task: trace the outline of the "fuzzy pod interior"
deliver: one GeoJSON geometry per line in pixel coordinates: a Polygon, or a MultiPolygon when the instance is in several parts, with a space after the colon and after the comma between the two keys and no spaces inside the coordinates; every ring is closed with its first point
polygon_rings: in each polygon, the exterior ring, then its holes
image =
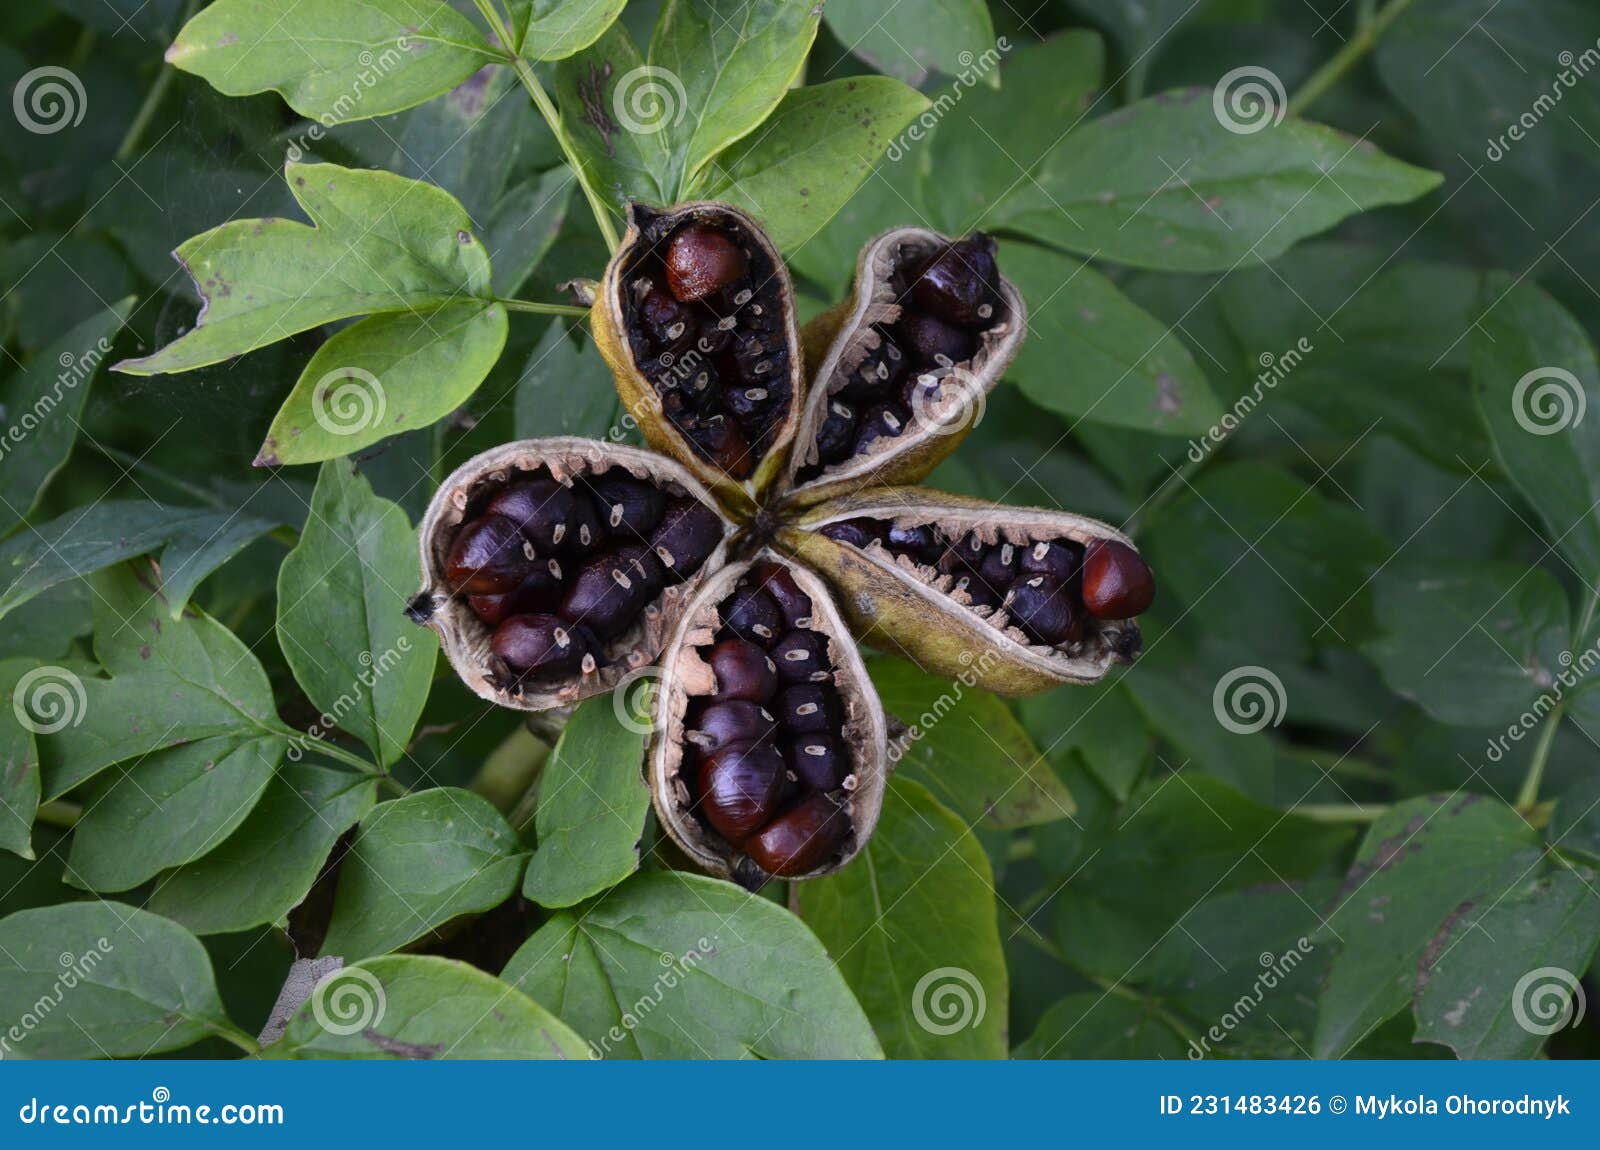
{"type": "MultiPolygon", "coordinates": [[[[672,460],[645,450],[571,436],[512,442],[475,456],[450,475],[434,495],[418,529],[423,586],[407,608],[410,618],[437,631],[449,663],[471,691],[488,701],[527,712],[567,706],[613,688],[624,676],[656,659],[683,609],[703,582],[722,565],[732,528],[703,484],[672,460]],[[488,518],[490,505],[512,487],[547,478],[588,500],[611,479],[643,481],[663,496],[665,508],[691,506],[671,501],[691,500],[714,515],[719,535],[712,551],[680,582],[663,576],[663,586],[617,628],[599,635],[577,631],[589,626],[580,613],[563,622],[569,640],[591,644],[572,667],[545,674],[519,675],[495,649],[495,636],[507,623],[493,624],[482,616],[483,607],[451,577],[452,555],[464,531],[488,518]]],[[[599,543],[584,549],[575,535],[541,537],[531,562],[539,565],[552,556],[563,570],[559,596],[534,614],[558,617],[584,566],[626,546],[644,548],[645,536],[633,541],[628,516],[636,511],[600,506],[599,543]]],[[[597,575],[587,585],[606,588],[597,575]]]]}
{"type": "MultiPolygon", "coordinates": [[[[853,625],[936,673],[957,675],[981,660],[986,667],[982,688],[1010,696],[1031,695],[1065,682],[1090,683],[1100,680],[1114,663],[1132,661],[1143,645],[1136,619],[1102,619],[1085,614],[1074,637],[1060,643],[1043,642],[1019,625],[1018,612],[1033,606],[1028,600],[1006,599],[1038,576],[1021,568],[1038,544],[1059,543],[1081,550],[1103,540],[1120,544],[1137,556],[1130,539],[1105,523],[1065,512],[1009,507],[921,488],[888,488],[869,491],[812,509],[797,524],[779,531],[777,544],[826,576],[853,625]],[[933,527],[944,541],[976,540],[988,556],[1010,543],[1013,575],[993,577],[992,587],[1001,594],[986,593],[970,568],[940,560],[944,550],[919,552],[918,531],[933,527]],[[878,525],[858,539],[832,538],[823,532],[859,520],[878,525]],[[898,546],[886,536],[895,528],[898,546]]],[[[1047,547],[1040,555],[1040,571],[1055,557],[1047,547]]]]}
{"type": "MultiPolygon", "coordinates": [[[[664,654],[654,705],[654,733],[649,755],[649,783],[658,817],[673,841],[701,868],[755,889],[771,875],[753,861],[754,846],[732,842],[713,825],[701,808],[696,772],[705,765],[704,747],[693,741],[695,714],[703,715],[707,702],[728,692],[730,679],[718,676],[713,650],[729,632],[739,588],[761,564],[774,563],[786,571],[811,602],[809,621],[792,629],[820,636],[838,706],[838,738],[849,759],[826,799],[839,807],[849,826],[838,845],[801,872],[782,875],[793,880],[821,877],[845,865],[869,840],[877,824],[889,769],[885,715],[853,639],[824,582],[810,571],[767,550],[753,560],[729,563],[707,579],[680,618],[664,654]]],[[[794,736],[784,731],[780,697],[789,688],[781,682],[766,709],[779,728],[775,734],[780,747],[794,736]]],[[[824,792],[802,785],[781,799],[779,818],[824,792]]],[[[769,654],[785,637],[775,634],[769,654]]]]}
{"type": "Polygon", "coordinates": [[[957,242],[923,227],[901,227],[882,234],[862,247],[851,300],[813,319],[802,336],[812,380],[787,467],[791,501],[804,507],[871,487],[915,484],[951,453],[982,417],[986,398],[1016,354],[1026,330],[1026,307],[1019,292],[994,267],[992,243],[980,233],[957,242]],[[926,292],[918,292],[918,273],[941,257],[985,285],[985,314],[963,311],[959,320],[948,321],[926,310],[926,292]],[[963,245],[974,246],[970,260],[962,260],[963,245]]]}
{"type": "Polygon", "coordinates": [[[781,475],[799,418],[804,378],[792,286],[783,260],[754,219],[728,204],[694,201],[662,210],[635,203],[628,207],[628,229],[601,282],[591,314],[597,345],[613,370],[624,407],[639,424],[648,443],[682,462],[705,484],[722,492],[731,511],[753,511],[756,496],[781,475]]]}

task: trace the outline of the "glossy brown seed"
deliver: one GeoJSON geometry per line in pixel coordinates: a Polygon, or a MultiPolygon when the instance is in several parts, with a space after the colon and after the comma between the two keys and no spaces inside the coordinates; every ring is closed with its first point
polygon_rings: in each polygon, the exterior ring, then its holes
{"type": "Polygon", "coordinates": [[[570,527],[574,505],[574,495],[570,489],[552,479],[544,478],[513,483],[497,494],[484,510],[487,515],[500,515],[512,521],[540,553],[550,553],[563,545],[570,527]]]}
{"type": "Polygon", "coordinates": [[[788,877],[805,874],[815,869],[835,853],[849,831],[849,820],[845,810],[826,794],[818,792],[812,795],[778,817],[744,844],[744,850],[753,862],[770,875],[788,877]]]}
{"type": "Polygon", "coordinates": [[[511,616],[497,627],[491,641],[493,652],[515,673],[570,671],[581,667],[585,657],[595,654],[595,645],[584,628],[571,626],[567,621],[546,613],[511,616]]]}
{"type": "Polygon", "coordinates": [[[756,458],[750,449],[748,441],[736,422],[729,417],[719,414],[684,425],[684,432],[705,456],[733,478],[740,479],[748,477],[754,469],[756,458]]]}
{"type": "Polygon", "coordinates": [[[728,639],[713,645],[707,659],[716,680],[715,699],[720,701],[740,699],[763,704],[771,701],[778,690],[779,680],[775,664],[760,646],[742,639],[728,639]]]}
{"type": "Polygon", "coordinates": [[[665,255],[666,276],[668,287],[676,298],[683,301],[699,300],[731,284],[746,273],[748,261],[743,251],[732,238],[707,226],[692,225],[677,232],[669,242],[665,255]]]}
{"type": "Polygon", "coordinates": [[[735,743],[773,742],[777,732],[776,718],[758,704],[747,700],[740,699],[709,703],[690,723],[686,736],[687,740],[707,755],[735,743]]]}
{"type": "Polygon", "coordinates": [[[591,628],[600,637],[609,639],[624,632],[655,593],[646,572],[642,572],[635,561],[643,548],[639,547],[630,552],[625,549],[595,557],[582,564],[571,578],[558,610],[560,616],[573,624],[581,623],[591,628]]]}
{"type": "Polygon", "coordinates": [[[768,743],[739,743],[730,745],[707,757],[697,777],[698,811],[712,827],[732,843],[739,844],[769,821],[775,813],[784,781],[784,762],[778,751],[768,743]]]}
{"type": "Polygon", "coordinates": [[[684,498],[671,501],[650,539],[651,546],[662,563],[668,582],[681,582],[696,572],[715,549],[722,536],[722,523],[714,512],[694,499],[684,498]]]}
{"type": "Polygon", "coordinates": [[[1083,601],[1090,613],[1099,618],[1124,619],[1139,615],[1151,606],[1155,593],[1154,579],[1150,568],[1133,548],[1114,540],[1095,540],[1086,549],[1083,570],[1083,601]]]}
{"type": "Polygon", "coordinates": [[[998,275],[994,257],[995,246],[992,238],[981,233],[975,233],[946,247],[924,265],[912,287],[912,300],[918,308],[952,324],[973,325],[986,323],[993,317],[998,281],[998,275]]]}
{"type": "Polygon", "coordinates": [[[456,536],[447,558],[446,576],[459,591],[477,595],[503,594],[514,590],[528,574],[534,561],[534,549],[512,520],[499,515],[489,515],[464,525],[456,536]]]}

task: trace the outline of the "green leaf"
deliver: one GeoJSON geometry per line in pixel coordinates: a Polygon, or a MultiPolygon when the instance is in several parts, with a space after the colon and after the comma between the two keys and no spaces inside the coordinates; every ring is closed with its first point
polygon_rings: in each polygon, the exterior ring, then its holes
{"type": "Polygon", "coordinates": [[[483,237],[492,257],[494,292],[504,297],[515,296],[555,243],[565,223],[575,181],[571,169],[563,165],[514,186],[495,203],[483,237]]]}
{"type": "MultiPolygon", "coordinates": [[[[992,67],[980,70],[978,59],[997,50],[994,29],[985,0],[902,0],[888,8],[862,0],[831,0],[823,13],[830,29],[846,48],[878,71],[919,87],[934,71],[957,77],[971,76],[994,88],[1000,81],[992,67]]],[[[1030,115],[1043,115],[1042,110],[1030,110],[1030,115]]]]}
{"type": "Polygon", "coordinates": [[[207,738],[158,751],[98,776],[73,837],[67,876],[72,885],[99,892],[127,891],[163,870],[195,861],[219,845],[242,823],[259,800],[287,746],[281,736],[257,734],[207,738]]]}
{"type": "Polygon", "coordinates": [[[996,829],[1008,829],[1072,817],[1076,809],[1073,798],[1004,701],[982,689],[985,668],[981,659],[960,679],[952,681],[935,677],[900,659],[880,658],[870,662],[871,676],[885,710],[913,730],[896,743],[902,750],[896,769],[905,777],[915,779],[970,824],[979,822],[996,829]]]}
{"type": "Polygon", "coordinates": [[[98,901],[23,910],[0,920],[0,1016],[19,1024],[1,1048],[7,1056],[60,1059],[144,1056],[183,1048],[221,1030],[231,1030],[213,976],[211,962],[199,940],[171,921],[121,903],[98,901]],[[19,1039],[16,1034],[30,1019],[36,1023],[19,1039]]]}
{"type": "Polygon", "coordinates": [[[367,118],[399,111],[440,96],[498,57],[475,25],[443,0],[295,0],[217,0],[187,23],[165,56],[174,67],[201,77],[229,97],[276,91],[301,115],[328,123],[367,118]]]}
{"type": "Polygon", "coordinates": [[[1120,50],[1122,58],[1128,62],[1126,75],[1131,85],[1140,86],[1159,49],[1179,26],[1198,10],[1204,11],[1207,6],[1188,0],[1070,0],[1071,5],[1093,21],[1103,25],[1120,50]]]}
{"type": "Polygon", "coordinates": [[[273,1056],[300,1059],[579,1059],[589,1057],[584,1041],[542,1006],[488,974],[465,963],[432,956],[391,956],[372,959],[331,972],[318,982],[310,998],[292,1018],[282,1039],[268,1049],[273,1056]]]}
{"type": "Polygon", "coordinates": [[[118,371],[141,375],[183,371],[222,361],[332,321],[377,312],[427,313],[449,304],[490,297],[489,257],[472,232],[472,222],[454,198],[435,186],[383,172],[348,169],[332,164],[289,164],[284,171],[287,183],[312,225],[281,218],[231,221],[187,241],[174,254],[196,285],[206,305],[192,331],[150,356],[117,364],[118,371]]]}
{"type": "Polygon", "coordinates": [[[785,251],[804,246],[850,199],[885,152],[895,134],[930,105],[926,98],[898,81],[884,77],[856,77],[790,90],[761,128],[725,150],[709,169],[704,195],[743,207],[762,221],[772,242],[785,251]]]}
{"type": "Polygon", "coordinates": [[[1199,435],[1218,421],[1223,411],[1206,378],[1176,334],[1129,300],[1108,278],[1076,259],[1037,246],[1007,243],[1000,254],[1000,265],[1030,303],[1027,338],[1008,374],[1036,404],[1066,416],[1170,435],[1199,435]],[[1061,371],[1063,362],[1072,364],[1071,372],[1061,371]]]}
{"type": "Polygon", "coordinates": [[[1462,905],[1503,896],[1538,862],[1538,834],[1515,812],[1500,802],[1459,794],[1411,799],[1396,805],[1369,828],[1319,941],[1340,943],[1319,1002],[1319,1018],[1311,1054],[1318,1058],[1343,1057],[1380,1024],[1410,1006],[1419,967],[1432,940],[1450,926],[1449,916],[1466,912],[1462,905]]]}
{"type": "Polygon", "coordinates": [[[266,674],[246,645],[218,622],[192,609],[174,621],[168,612],[152,569],[144,562],[110,569],[93,577],[95,656],[111,677],[82,679],[59,731],[39,735],[44,799],[55,799],[114,763],[203,739],[224,738],[239,742],[268,737],[276,749],[263,742],[254,752],[274,762],[287,744],[266,674]]]}
{"type": "Polygon", "coordinates": [[[14,701],[25,678],[35,670],[35,660],[27,657],[0,661],[0,848],[32,860],[31,831],[40,796],[39,758],[32,726],[23,724],[21,712],[14,701]]]}
{"type": "Polygon", "coordinates": [[[161,876],[147,907],[201,935],[244,931],[258,925],[281,923],[310,889],[338,838],[372,808],[377,796],[373,779],[308,764],[286,763],[279,769],[246,819],[223,843],[203,858],[161,876]]]}
{"type": "Polygon", "coordinates": [[[518,52],[531,61],[550,61],[563,59],[589,46],[601,36],[623,10],[626,0],[511,0],[508,4],[518,52]]]}
{"type": "Polygon", "coordinates": [[[1485,298],[1492,303],[1471,329],[1472,378],[1479,409],[1489,430],[1496,459],[1544,523],[1547,538],[1571,560],[1579,576],[1592,587],[1600,583],[1600,518],[1595,511],[1600,498],[1600,367],[1594,346],[1579,323],[1537,285],[1495,274],[1485,284],[1485,298]],[[1585,418],[1593,400],[1596,411],[1585,418]]]}
{"type": "Polygon", "coordinates": [[[801,921],[775,903],[718,880],[673,871],[637,874],[580,913],[559,911],[516,952],[500,977],[539,1001],[555,1004],[561,1017],[589,1041],[592,1050],[607,1058],[877,1058],[882,1054],[865,1015],[822,946],[801,921]]]}
{"type": "MultiPolygon", "coordinates": [[[[961,98],[953,104],[941,94],[934,108],[943,114],[932,137],[930,170],[938,175],[925,181],[924,192],[929,214],[937,228],[958,235],[982,225],[989,211],[1062,135],[1086,118],[1094,97],[1104,80],[1105,51],[1100,36],[1092,31],[1076,29],[1052,33],[1045,41],[1010,50],[997,74],[1002,81],[999,87],[969,86],[955,90],[961,98]]],[[[896,152],[916,149],[920,145],[913,139],[891,150],[890,160],[901,162],[896,152]]],[[[977,53],[976,66],[981,67],[994,49],[987,44],[977,53]]]]}
{"type": "Polygon", "coordinates": [[[1035,178],[1021,183],[1001,201],[990,225],[1009,227],[1060,247],[1117,262],[1176,271],[1230,270],[1241,263],[1272,260],[1301,239],[1327,229],[1354,212],[1416,199],[1439,185],[1439,176],[1390,158],[1371,146],[1319,125],[1293,119],[1250,133],[1229,131],[1214,112],[1211,90],[1189,89],[1158,95],[1072,131],[1041,160],[1035,178]]]}
{"type": "Polygon", "coordinates": [[[415,563],[416,532],[398,505],[374,495],[368,481],[343,463],[325,463],[320,470],[305,530],[279,569],[276,631],[286,659],[312,704],[366,744],[384,767],[401,760],[429,693],[438,645],[435,634],[411,624],[403,614],[410,587],[396,584],[415,563]]]}
{"type": "Polygon", "coordinates": [[[626,27],[619,20],[592,45],[556,66],[556,97],[564,116],[561,125],[595,192],[620,215],[630,199],[663,206],[676,200],[672,158],[664,126],[681,113],[684,98],[674,76],[664,76],[648,68],[626,27]]]}
{"type": "Polygon", "coordinates": [[[1575,1023],[1573,996],[1584,993],[1577,983],[1593,961],[1600,938],[1600,895],[1594,890],[1595,871],[1556,867],[1537,877],[1523,876],[1509,892],[1487,891],[1495,900],[1486,907],[1475,906],[1450,919],[1428,946],[1417,974],[1417,1039],[1448,1045],[1462,1059],[1524,1059],[1536,1056],[1547,1036],[1575,1023]]]}
{"type": "Polygon", "coordinates": [[[1151,1004],[1113,995],[1108,990],[1072,994],[1056,1002],[1039,1021],[1029,1039],[1016,1048],[1012,1056],[1018,1059],[1177,1059],[1187,1057],[1188,1043],[1151,1004]]]}
{"type": "Polygon", "coordinates": [[[103,500],[68,512],[44,524],[27,527],[0,545],[0,619],[50,588],[140,556],[160,551],[162,589],[171,617],[178,618],[197,584],[251,541],[276,526],[275,521],[231,511],[172,506],[129,500],[103,500]]]}
{"type": "Polygon", "coordinates": [[[485,911],[499,904],[514,891],[526,860],[510,827],[486,798],[452,786],[419,792],[378,806],[363,818],[340,873],[333,914],[321,952],[351,960],[396,950],[460,915],[485,911]]]}
{"type": "Polygon", "coordinates": [[[1563,589],[1544,569],[1508,562],[1454,563],[1448,569],[1421,559],[1406,559],[1384,570],[1374,582],[1375,607],[1383,636],[1364,647],[1393,691],[1417,703],[1440,721],[1466,726],[1496,725],[1516,720],[1571,662],[1570,609],[1563,589]]]}
{"type": "Polygon", "coordinates": [[[624,76],[616,112],[624,130],[660,131],[669,160],[664,188],[673,190],[672,199],[682,199],[714,156],[766,121],[801,71],[820,22],[821,7],[807,0],[667,0],[654,29],[648,59],[657,76],[640,76],[631,91],[624,76]],[[636,104],[628,117],[622,116],[625,97],[647,79],[664,84],[664,102],[656,107],[636,104]]]}
{"type": "Polygon", "coordinates": [[[1288,695],[1274,680],[1276,673],[1269,667],[1246,663],[1213,678],[1209,671],[1181,658],[1175,642],[1169,638],[1142,655],[1138,673],[1121,679],[1145,724],[1179,751],[1183,762],[1257,800],[1268,801],[1272,798],[1273,756],[1270,738],[1262,731],[1284,718],[1288,695]]]}
{"type": "Polygon", "coordinates": [[[1055,760],[1074,750],[1082,755],[1085,765],[1114,798],[1125,803],[1144,768],[1151,750],[1151,736],[1140,713],[1125,689],[1112,682],[1093,686],[1069,685],[1018,702],[1022,722],[1031,735],[1043,746],[1046,757],[1055,760]]]}
{"type": "Polygon", "coordinates": [[[399,432],[429,426],[468,400],[498,360],[506,340],[508,323],[503,305],[472,302],[423,311],[375,315],[353,324],[332,336],[317,350],[274,419],[255,464],[262,466],[316,462],[341,457],[399,432]]]}
{"type": "Polygon", "coordinates": [[[522,889],[525,897],[546,907],[567,907],[612,887],[639,868],[639,846],[651,800],[641,774],[647,725],[637,718],[649,710],[639,699],[624,718],[612,691],[581,704],[566,725],[541,775],[535,825],[538,845],[529,862],[522,889]]]}
{"type": "Polygon", "coordinates": [[[7,423],[0,440],[0,536],[6,535],[27,516],[68,456],[74,444],[93,377],[105,356],[111,351],[111,341],[128,317],[134,299],[128,298],[85,321],[36,354],[0,386],[0,415],[7,423]]]}
{"type": "Polygon", "coordinates": [[[579,436],[595,439],[616,438],[610,432],[616,425],[618,402],[611,371],[579,323],[569,329],[560,319],[550,323],[518,378],[513,402],[515,435],[519,439],[546,436],[579,436]]]}
{"type": "Polygon", "coordinates": [[[966,825],[919,784],[898,777],[891,781],[875,836],[846,869],[798,886],[795,903],[802,918],[816,931],[861,1001],[889,1058],[1004,1058],[1007,1048],[1008,975],[998,931],[993,878],[988,858],[966,825]]]}

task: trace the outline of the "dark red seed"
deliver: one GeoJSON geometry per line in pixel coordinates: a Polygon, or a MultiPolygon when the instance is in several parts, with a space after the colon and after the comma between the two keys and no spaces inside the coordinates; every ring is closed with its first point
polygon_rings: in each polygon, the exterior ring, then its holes
{"type": "Polygon", "coordinates": [[[973,325],[987,324],[993,317],[999,279],[994,257],[995,246],[992,238],[981,233],[976,233],[948,246],[925,263],[911,289],[912,299],[918,308],[952,324],[973,325]]]}
{"type": "Polygon", "coordinates": [[[627,629],[655,592],[648,578],[648,571],[642,571],[636,561],[642,546],[637,547],[601,555],[582,563],[569,583],[558,613],[571,623],[586,625],[602,638],[612,638],[627,629]]]}
{"type": "Polygon", "coordinates": [[[831,539],[860,548],[865,548],[874,541],[883,541],[886,537],[887,531],[884,525],[878,521],[862,518],[857,518],[826,525],[820,529],[820,533],[831,539]]]}
{"type": "Polygon", "coordinates": [[[768,593],[756,586],[740,586],[719,608],[725,632],[758,644],[765,648],[771,647],[784,628],[783,619],[776,603],[768,593]]]}
{"type": "Polygon", "coordinates": [[[699,300],[731,284],[746,273],[748,262],[744,252],[732,238],[706,225],[691,225],[680,230],[670,240],[664,257],[668,287],[676,298],[684,301],[699,300]]]}
{"type": "Polygon", "coordinates": [[[653,549],[663,565],[668,581],[681,582],[699,570],[721,540],[723,531],[722,523],[714,511],[690,497],[671,501],[650,540],[653,549]]]}
{"type": "Polygon", "coordinates": [[[649,482],[615,471],[579,481],[594,499],[600,520],[607,532],[627,542],[644,541],[660,521],[665,505],[665,494],[649,482]]]}
{"type": "Polygon", "coordinates": [[[716,683],[715,699],[719,701],[739,699],[762,704],[770,702],[777,692],[779,681],[776,665],[760,646],[742,639],[726,639],[712,646],[707,660],[713,672],[716,683]]]}
{"type": "Polygon", "coordinates": [[[558,577],[536,560],[532,571],[514,591],[499,596],[468,596],[469,605],[485,622],[495,625],[513,615],[554,613],[562,596],[562,586],[558,577]]]}
{"type": "Polygon", "coordinates": [[[533,546],[523,535],[512,520],[498,515],[489,515],[466,524],[458,533],[447,556],[446,575],[452,585],[460,591],[477,595],[505,594],[515,589],[529,573],[534,560],[533,546]]]}
{"type": "Polygon", "coordinates": [[[845,810],[826,794],[818,792],[812,795],[778,817],[744,844],[744,851],[754,863],[769,874],[782,877],[791,877],[812,872],[837,851],[849,831],[849,820],[845,810]]]}
{"type": "Polygon", "coordinates": [[[467,600],[469,607],[479,619],[491,626],[495,626],[514,613],[512,607],[513,593],[498,595],[468,595],[467,600]]]}
{"type": "Polygon", "coordinates": [[[723,415],[714,415],[684,427],[685,433],[702,453],[731,477],[737,479],[745,478],[753,471],[755,460],[746,438],[735,421],[723,415]]]}
{"type": "Polygon", "coordinates": [[[1144,612],[1153,602],[1155,591],[1153,575],[1149,567],[1133,548],[1114,540],[1096,540],[1087,547],[1083,569],[1083,600],[1089,612],[1098,618],[1115,619],[1131,618],[1144,612]]]}
{"type": "Polygon", "coordinates": [[[1045,575],[1063,585],[1067,585],[1079,572],[1082,561],[1082,550],[1077,544],[1057,541],[1041,541],[1020,547],[1019,572],[1025,575],[1045,575]]]}
{"type": "Polygon", "coordinates": [[[487,506],[486,515],[501,515],[515,523],[539,552],[547,554],[565,545],[573,513],[575,498],[570,489],[552,479],[534,479],[511,484],[499,493],[487,506]]]}
{"type": "Polygon", "coordinates": [[[945,549],[938,531],[934,526],[925,524],[908,526],[890,525],[888,532],[888,546],[893,550],[907,555],[920,563],[935,564],[945,549]]]}
{"type": "Polygon", "coordinates": [[[571,626],[564,620],[547,613],[511,616],[499,625],[490,641],[493,652],[515,673],[520,675],[535,672],[568,671],[581,668],[586,657],[595,655],[595,646],[585,629],[571,626]]]}
{"type": "Polygon", "coordinates": [[[813,605],[809,596],[801,590],[790,571],[778,563],[760,563],[751,568],[751,576],[757,585],[767,592],[777,605],[787,628],[808,627],[813,611],[813,605]]]}
{"type": "Polygon", "coordinates": [[[791,734],[835,734],[840,727],[839,701],[830,684],[804,683],[786,687],[779,694],[775,711],[784,730],[791,734]]]}
{"type": "Polygon", "coordinates": [[[1070,593],[1048,575],[1025,576],[1014,584],[1006,598],[1005,603],[1013,621],[1035,641],[1049,645],[1058,645],[1072,639],[1081,628],[1081,620],[1071,601],[1070,593]]]}
{"type": "Polygon", "coordinates": [[[785,765],[779,752],[768,743],[738,743],[726,747],[706,758],[697,778],[698,812],[722,835],[736,846],[765,825],[776,812],[784,780],[785,765]]]}
{"type": "Polygon", "coordinates": [[[838,738],[830,735],[811,735],[792,740],[785,749],[785,758],[790,770],[805,784],[818,790],[827,791],[837,788],[849,772],[849,760],[838,738]]]}
{"type": "Polygon", "coordinates": [[[976,347],[973,335],[967,330],[923,313],[909,312],[901,316],[899,327],[901,340],[916,365],[948,367],[971,359],[976,347]]]}
{"type": "Polygon", "coordinates": [[[793,630],[779,639],[772,649],[771,658],[776,666],[779,679],[785,684],[825,681],[831,667],[828,656],[826,639],[818,632],[810,630],[793,630]]]}
{"type": "Polygon", "coordinates": [[[686,738],[706,756],[734,743],[773,742],[778,727],[775,717],[758,704],[747,700],[730,700],[708,704],[689,725],[686,738]]]}

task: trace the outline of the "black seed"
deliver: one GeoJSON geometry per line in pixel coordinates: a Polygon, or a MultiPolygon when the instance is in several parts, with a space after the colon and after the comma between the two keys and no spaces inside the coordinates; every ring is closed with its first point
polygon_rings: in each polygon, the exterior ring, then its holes
{"type": "Polygon", "coordinates": [[[811,734],[836,733],[840,725],[839,701],[831,686],[826,684],[805,683],[787,686],[779,694],[775,711],[784,730],[791,734],[811,734]]]}
{"type": "Polygon", "coordinates": [[[1075,632],[1081,629],[1081,620],[1071,601],[1070,595],[1056,580],[1044,575],[1024,576],[1014,584],[1004,602],[1014,622],[1035,641],[1049,645],[1058,645],[1075,637],[1075,632]]]}
{"type": "Polygon", "coordinates": [[[771,596],[757,587],[741,586],[720,607],[725,632],[758,644],[765,648],[771,647],[784,628],[783,618],[771,596]]]}
{"type": "Polygon", "coordinates": [[[547,553],[560,547],[573,517],[575,497],[570,489],[552,479],[542,478],[513,483],[496,495],[484,511],[489,515],[501,515],[514,522],[540,553],[547,553]]]}
{"type": "Polygon", "coordinates": [[[878,405],[865,412],[861,419],[853,454],[859,454],[879,439],[899,437],[904,432],[909,414],[895,405],[878,405]]]}
{"type": "Polygon", "coordinates": [[[772,742],[776,736],[777,724],[774,716],[757,703],[739,699],[712,703],[700,709],[698,715],[687,722],[687,740],[704,754],[712,753],[734,743],[772,742]]]}
{"type": "Polygon", "coordinates": [[[1040,541],[1033,544],[1026,544],[1019,547],[1019,571],[1025,575],[1044,575],[1063,585],[1068,584],[1081,570],[1083,553],[1081,547],[1074,543],[1040,541]]]}
{"type": "Polygon", "coordinates": [[[998,294],[998,274],[994,257],[994,240],[981,233],[975,234],[950,245],[927,261],[919,271],[911,289],[912,300],[918,308],[952,324],[978,325],[992,318],[998,294]]]}
{"type": "Polygon", "coordinates": [[[883,541],[886,537],[887,531],[883,524],[877,521],[863,518],[857,518],[826,525],[819,530],[821,534],[842,543],[864,549],[874,541],[883,541]]]}
{"type": "Polygon", "coordinates": [[[786,626],[791,629],[809,626],[813,610],[811,598],[801,590],[788,569],[776,563],[763,563],[752,568],[751,575],[754,581],[771,596],[778,607],[786,626]]]}
{"type": "Polygon", "coordinates": [[[785,759],[791,771],[808,786],[821,791],[829,791],[838,787],[849,772],[850,763],[839,739],[831,735],[807,735],[791,741],[785,749],[785,759]]]}
{"type": "Polygon", "coordinates": [[[976,348],[975,339],[969,331],[942,321],[930,315],[914,312],[903,314],[899,324],[900,336],[908,353],[916,365],[947,367],[970,360],[976,348]]]}
{"type": "Polygon", "coordinates": [[[891,549],[907,555],[920,563],[935,564],[945,549],[938,530],[932,525],[925,524],[912,526],[891,525],[888,531],[887,542],[891,549]]]}
{"type": "Polygon", "coordinates": [[[570,625],[567,621],[549,614],[528,614],[509,617],[495,631],[491,643],[494,654],[514,673],[520,675],[536,672],[569,671],[580,667],[586,656],[593,658],[595,645],[587,629],[570,625]]]}
{"type": "Polygon", "coordinates": [[[671,501],[659,524],[651,536],[651,546],[664,567],[666,579],[673,582],[681,582],[697,572],[719,543],[723,532],[722,524],[715,512],[691,497],[671,501]]]}
{"type": "Polygon", "coordinates": [[[608,532],[626,541],[645,540],[660,521],[665,505],[665,494],[650,483],[614,470],[603,475],[590,477],[579,481],[594,498],[597,514],[608,532]]]}
{"type": "Polygon", "coordinates": [[[817,673],[826,673],[832,669],[828,657],[826,640],[821,633],[810,630],[794,630],[783,636],[771,649],[771,659],[776,666],[779,679],[789,685],[814,681],[817,673]]]}

